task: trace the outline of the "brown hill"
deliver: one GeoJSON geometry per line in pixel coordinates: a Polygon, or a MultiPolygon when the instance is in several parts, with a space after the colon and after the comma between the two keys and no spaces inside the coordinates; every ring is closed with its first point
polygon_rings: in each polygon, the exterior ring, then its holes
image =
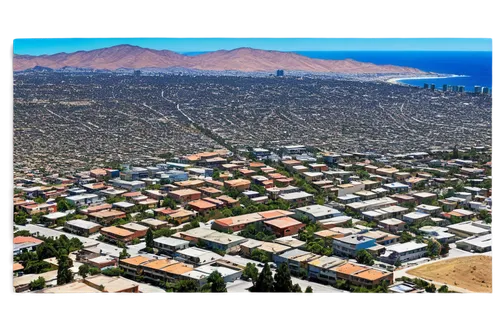
{"type": "Polygon", "coordinates": [[[204,70],[232,70],[248,72],[265,71],[274,71],[278,69],[313,72],[356,73],[360,74],[377,73],[422,73],[422,71],[414,68],[389,65],[379,65],[351,60],[325,60],[309,58],[292,52],[269,51],[247,48],[241,48],[228,51],[224,50],[206,53],[195,56],[187,56],[166,50],[156,50],[128,45],[120,45],[111,47],[89,51],[80,51],[72,53],[60,53],[52,55],[33,56],[25,55],[14,55],[13,66],[15,71],[28,69],[38,66],[58,69],[66,66],[84,68],[115,70],[119,68],[137,69],[144,68],[159,68],[180,67],[204,70]]]}

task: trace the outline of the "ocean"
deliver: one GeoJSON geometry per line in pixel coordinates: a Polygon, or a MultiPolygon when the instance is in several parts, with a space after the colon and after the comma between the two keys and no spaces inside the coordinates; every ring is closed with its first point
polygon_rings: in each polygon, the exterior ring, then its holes
{"type": "MultiPolygon", "coordinates": [[[[294,52],[312,58],[332,60],[338,60],[351,59],[363,62],[369,62],[380,65],[396,65],[416,68],[426,72],[454,75],[466,75],[463,77],[453,77],[433,79],[422,79],[400,80],[399,81],[407,84],[422,87],[424,83],[435,84],[437,89],[441,89],[443,84],[465,86],[466,91],[473,91],[475,85],[492,88],[492,52],[450,51],[296,51],[294,52]]],[[[206,52],[190,52],[184,54],[192,56],[206,52]]]]}
{"type": "Polygon", "coordinates": [[[298,51],[299,54],[313,58],[335,60],[352,59],[358,61],[374,63],[380,65],[395,65],[413,67],[428,72],[432,72],[441,74],[460,75],[466,75],[466,77],[458,77],[448,78],[400,80],[400,82],[416,86],[423,87],[423,83],[435,84],[440,90],[443,84],[454,85],[463,85],[467,91],[473,91],[475,85],[492,88],[492,52],[447,51],[333,51],[298,51]]]}

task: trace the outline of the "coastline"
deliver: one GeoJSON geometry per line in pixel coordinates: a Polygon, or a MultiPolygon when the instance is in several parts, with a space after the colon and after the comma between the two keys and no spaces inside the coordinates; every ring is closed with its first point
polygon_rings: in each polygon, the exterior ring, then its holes
{"type": "Polygon", "coordinates": [[[433,76],[426,76],[404,77],[390,78],[386,81],[387,83],[396,84],[406,84],[398,81],[407,80],[411,80],[430,79],[443,79],[450,78],[465,77],[469,77],[469,75],[459,75],[451,74],[453,75],[433,76]]]}

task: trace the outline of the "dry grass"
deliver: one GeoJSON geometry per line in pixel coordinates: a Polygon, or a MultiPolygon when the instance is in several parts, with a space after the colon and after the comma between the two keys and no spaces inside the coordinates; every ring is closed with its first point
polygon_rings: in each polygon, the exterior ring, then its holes
{"type": "Polygon", "coordinates": [[[407,271],[407,273],[422,278],[469,290],[473,292],[492,293],[492,256],[475,255],[471,256],[456,258],[441,261],[426,265],[407,271]]]}

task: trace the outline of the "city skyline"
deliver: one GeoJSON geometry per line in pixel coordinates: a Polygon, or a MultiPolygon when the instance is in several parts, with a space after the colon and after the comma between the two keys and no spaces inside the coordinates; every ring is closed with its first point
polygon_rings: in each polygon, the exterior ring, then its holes
{"type": "Polygon", "coordinates": [[[86,51],[114,46],[122,44],[127,44],[159,50],[169,50],[181,53],[214,51],[224,49],[228,50],[244,47],[256,48],[266,50],[289,51],[481,51],[492,52],[492,39],[470,38],[380,38],[376,39],[362,38],[240,38],[111,38],[49,38],[47,39],[15,39],[13,48],[14,54],[23,55],[37,55],[52,54],[64,52],[68,53],[80,51],[86,51]]]}

